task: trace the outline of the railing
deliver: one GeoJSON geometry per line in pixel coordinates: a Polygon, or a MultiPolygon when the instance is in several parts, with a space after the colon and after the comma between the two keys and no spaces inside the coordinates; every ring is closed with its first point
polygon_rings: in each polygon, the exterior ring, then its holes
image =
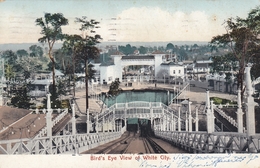
{"type": "MultiPolygon", "coordinates": [[[[52,127],[53,127],[60,121],[68,114],[68,110],[67,108],[65,109],[58,109],[53,111],[58,111],[56,112],[60,113],[57,117],[56,116],[52,122],[52,127]]],[[[46,126],[40,130],[35,136],[35,138],[38,138],[43,136],[47,134],[47,126],[46,126]]],[[[39,114],[41,112],[45,114],[48,111],[45,109],[43,109],[39,111],[40,110],[36,109],[32,111],[34,112],[33,113],[39,114]]]]}
{"type": "Polygon", "coordinates": [[[167,103],[170,104],[181,95],[181,94],[189,85],[189,83],[188,83],[179,91],[178,92],[172,99],[173,100],[171,100],[167,103]]]}
{"type": "Polygon", "coordinates": [[[233,153],[260,153],[260,135],[258,134],[254,136],[247,137],[246,134],[242,133],[220,132],[216,132],[210,134],[206,132],[185,132],[183,131],[179,132],[175,131],[173,132],[156,130],[155,135],[170,142],[172,144],[192,153],[222,153],[226,152],[233,153]]]}
{"type": "Polygon", "coordinates": [[[121,132],[109,132],[105,133],[82,134],[71,135],[55,136],[54,135],[51,139],[48,137],[43,137],[31,139],[20,139],[12,140],[0,141],[0,153],[3,154],[52,154],[75,153],[80,153],[98,146],[119,138],[122,134],[121,132]]]}
{"type": "Polygon", "coordinates": [[[228,116],[225,112],[220,109],[216,107],[214,107],[214,110],[217,112],[230,123],[237,128],[238,128],[238,124],[232,117],[228,116]]]}

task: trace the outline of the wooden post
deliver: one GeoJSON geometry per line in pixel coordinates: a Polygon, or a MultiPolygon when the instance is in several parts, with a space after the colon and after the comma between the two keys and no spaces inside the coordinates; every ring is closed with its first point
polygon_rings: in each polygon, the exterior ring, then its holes
{"type": "Polygon", "coordinates": [[[49,92],[47,95],[47,109],[51,109],[51,99],[50,98],[51,94],[49,92]]]}
{"type": "Polygon", "coordinates": [[[192,121],[191,108],[191,104],[193,103],[189,101],[188,103],[189,115],[189,132],[192,132],[192,121]]]}
{"type": "Polygon", "coordinates": [[[211,116],[210,114],[211,118],[211,121],[210,126],[213,133],[215,130],[215,124],[214,120],[215,122],[214,111],[214,104],[212,99],[211,102],[211,116]]]}
{"type": "Polygon", "coordinates": [[[213,131],[211,126],[212,122],[211,119],[213,118],[211,116],[212,112],[211,114],[210,103],[209,92],[207,89],[206,94],[206,105],[207,111],[206,109],[207,113],[207,131],[208,133],[212,133],[213,131]]]}
{"type": "Polygon", "coordinates": [[[238,133],[243,133],[243,114],[244,114],[242,110],[241,97],[241,92],[239,88],[238,92],[238,96],[237,103],[238,107],[237,111],[237,115],[238,129],[238,133]]]}
{"type": "Polygon", "coordinates": [[[246,74],[245,78],[247,98],[246,99],[246,107],[247,105],[246,116],[247,136],[250,136],[255,135],[255,109],[256,103],[254,102],[254,98],[252,97],[253,91],[251,80],[250,71],[251,67],[249,66],[248,66],[245,68],[246,74]]]}
{"type": "Polygon", "coordinates": [[[75,105],[74,103],[71,105],[72,107],[71,106],[72,110],[72,135],[75,135],[76,133],[76,125],[75,112],[75,105]]]}
{"type": "Polygon", "coordinates": [[[199,131],[199,124],[198,120],[199,122],[198,113],[198,108],[196,106],[196,115],[195,126],[195,130],[196,132],[199,131]]]}
{"type": "Polygon", "coordinates": [[[86,123],[87,127],[87,134],[89,134],[90,130],[89,117],[89,109],[87,109],[87,119],[86,123]]]}
{"type": "Polygon", "coordinates": [[[179,105],[178,110],[178,131],[181,131],[181,122],[180,113],[180,109],[181,107],[179,105]]]}

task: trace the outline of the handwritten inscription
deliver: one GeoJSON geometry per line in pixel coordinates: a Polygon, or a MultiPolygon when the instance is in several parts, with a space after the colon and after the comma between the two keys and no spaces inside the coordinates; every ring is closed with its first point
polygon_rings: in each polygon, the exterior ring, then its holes
{"type": "Polygon", "coordinates": [[[254,163],[259,163],[260,155],[256,154],[200,154],[180,154],[170,155],[164,154],[160,155],[156,154],[145,154],[143,155],[101,155],[99,156],[91,155],[90,158],[91,161],[107,161],[111,162],[124,161],[136,161],[136,164],[143,168],[168,168],[172,167],[183,168],[209,167],[220,167],[224,165],[222,164],[229,163],[235,163],[239,164],[246,165],[254,163]]]}

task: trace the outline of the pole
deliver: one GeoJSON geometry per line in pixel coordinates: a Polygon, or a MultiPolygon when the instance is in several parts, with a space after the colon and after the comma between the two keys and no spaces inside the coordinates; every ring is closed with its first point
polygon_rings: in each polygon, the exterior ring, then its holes
{"type": "Polygon", "coordinates": [[[212,121],[211,120],[211,114],[210,103],[209,92],[207,89],[206,94],[206,101],[207,115],[207,129],[208,133],[212,133],[214,131],[210,128],[212,128],[211,125],[212,121]]]}
{"type": "Polygon", "coordinates": [[[178,131],[181,131],[181,122],[180,113],[180,109],[181,107],[179,105],[178,110],[178,131]]]}
{"type": "Polygon", "coordinates": [[[196,132],[199,131],[199,124],[198,120],[199,122],[198,113],[198,107],[196,107],[196,117],[195,126],[195,130],[196,132]]]}
{"type": "Polygon", "coordinates": [[[189,132],[192,132],[192,119],[191,110],[191,106],[192,102],[189,101],[188,103],[189,113],[189,132]]]}
{"type": "Polygon", "coordinates": [[[211,116],[211,121],[210,126],[213,133],[215,129],[215,124],[214,119],[215,121],[214,112],[214,104],[212,99],[211,102],[211,113],[210,118],[211,116]]]}
{"type": "Polygon", "coordinates": [[[243,114],[244,114],[242,110],[241,97],[241,92],[239,88],[238,93],[238,98],[237,102],[238,106],[237,113],[238,129],[238,133],[243,133],[243,114]]]}
{"type": "Polygon", "coordinates": [[[72,135],[75,135],[76,133],[76,125],[75,112],[75,105],[73,102],[71,109],[72,107],[72,135]]]}
{"type": "Polygon", "coordinates": [[[251,68],[249,64],[245,69],[246,73],[245,79],[246,87],[246,92],[248,96],[247,95],[246,102],[247,109],[246,112],[246,119],[247,131],[247,135],[248,137],[254,135],[255,135],[255,109],[256,103],[254,102],[254,98],[252,97],[253,91],[251,80],[250,71],[251,68]]]}
{"type": "Polygon", "coordinates": [[[87,126],[87,134],[89,134],[90,130],[89,126],[90,128],[89,119],[89,109],[87,109],[87,122],[86,120],[87,126]]]}

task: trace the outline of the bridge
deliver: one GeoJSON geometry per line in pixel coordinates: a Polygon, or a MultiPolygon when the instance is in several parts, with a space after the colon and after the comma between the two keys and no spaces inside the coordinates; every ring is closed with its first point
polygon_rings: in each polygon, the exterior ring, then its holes
{"type": "MultiPolygon", "coordinates": [[[[246,67],[246,100],[244,105],[246,116],[246,127],[244,127],[243,118],[242,102],[240,98],[240,91],[238,91],[237,105],[235,107],[237,115],[235,119],[230,116],[223,111],[223,105],[214,105],[213,101],[210,101],[210,93],[206,90],[205,97],[205,108],[201,111],[206,118],[206,131],[201,131],[199,128],[198,108],[194,111],[190,108],[191,102],[186,100],[176,108],[164,104],[160,102],[142,102],[144,101],[135,102],[117,103],[92,116],[87,112],[86,117],[87,129],[86,133],[78,133],[76,129],[76,110],[74,101],[71,105],[71,114],[68,109],[50,109],[50,96],[48,94],[47,109],[37,110],[31,110],[30,114],[36,118],[40,115],[45,118],[45,125],[36,132],[33,137],[27,138],[12,139],[0,141],[0,153],[5,154],[73,154],[81,153],[115,140],[119,138],[126,132],[128,125],[126,121],[130,118],[136,118],[149,120],[151,129],[156,137],[167,141],[171,144],[188,152],[193,153],[256,153],[260,152],[260,135],[255,132],[255,122],[254,109],[256,105],[252,97],[253,91],[250,75],[250,67],[246,67]],[[222,117],[231,125],[236,128],[236,132],[222,132],[215,122],[217,115],[222,117]],[[186,109],[182,108],[182,105],[187,105],[186,109]],[[90,131],[93,126],[94,134],[90,131]]],[[[8,132],[8,128],[4,128],[8,133],[12,134],[12,132],[8,132]]]]}

